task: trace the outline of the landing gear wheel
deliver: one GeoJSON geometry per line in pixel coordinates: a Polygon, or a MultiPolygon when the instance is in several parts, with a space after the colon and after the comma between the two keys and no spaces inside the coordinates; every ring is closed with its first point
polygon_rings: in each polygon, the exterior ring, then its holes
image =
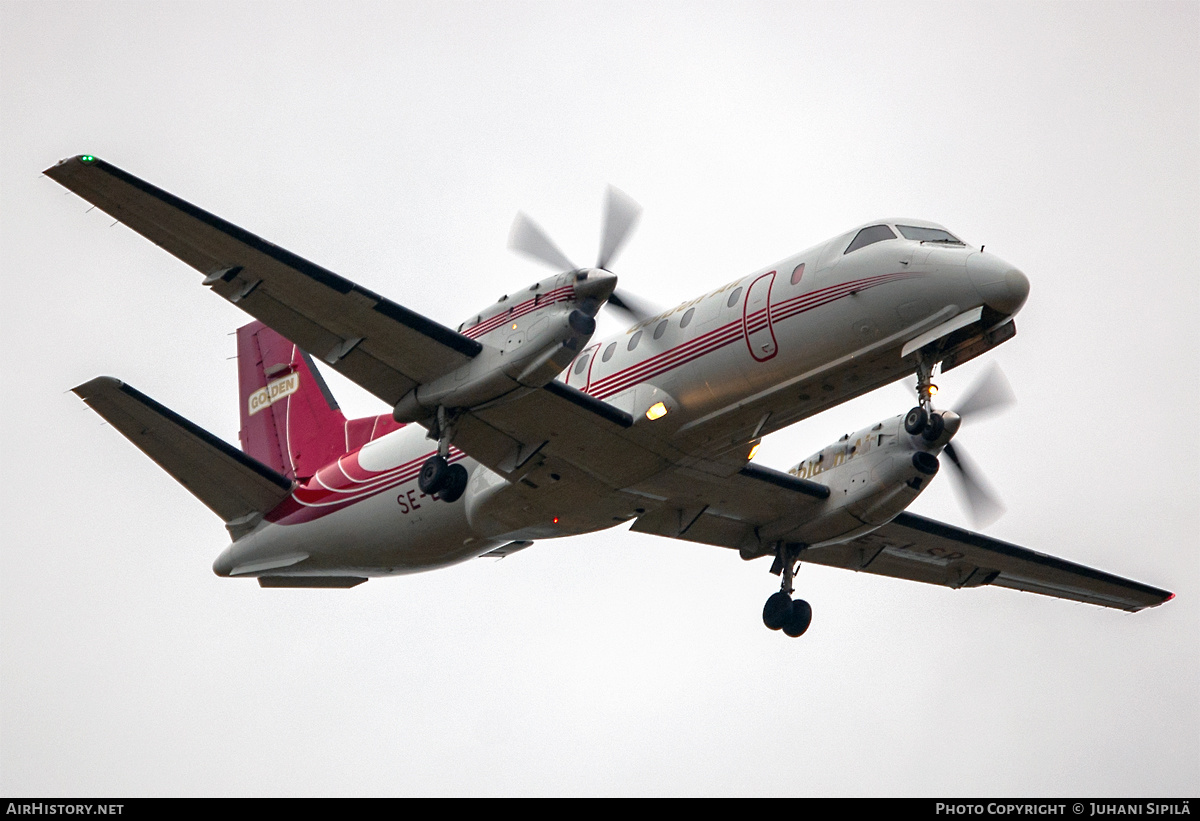
{"type": "Polygon", "coordinates": [[[446,459],[439,455],[435,455],[427,459],[420,471],[418,479],[418,486],[423,493],[430,495],[436,493],[444,487],[449,469],[446,459]]]}
{"type": "Polygon", "coordinates": [[[811,624],[812,616],[811,606],[804,600],[796,600],[791,603],[791,609],[788,617],[782,628],[783,632],[790,637],[796,638],[804,634],[811,624]]]}
{"type": "Polygon", "coordinates": [[[441,488],[438,492],[438,497],[441,501],[452,503],[458,500],[463,494],[466,488],[469,476],[466,469],[460,464],[448,466],[441,488]]]}
{"type": "Polygon", "coordinates": [[[918,435],[924,430],[928,422],[928,415],[924,408],[918,406],[911,409],[906,416],[904,422],[905,431],[912,435],[918,435]]]}
{"type": "Polygon", "coordinates": [[[929,442],[934,442],[942,435],[945,429],[945,425],[943,417],[940,413],[933,413],[929,415],[928,423],[921,434],[924,439],[929,442]]]}
{"type": "Polygon", "coordinates": [[[792,614],[792,601],[786,593],[781,591],[772,595],[767,601],[763,610],[763,622],[769,629],[778,630],[786,625],[792,614]]]}

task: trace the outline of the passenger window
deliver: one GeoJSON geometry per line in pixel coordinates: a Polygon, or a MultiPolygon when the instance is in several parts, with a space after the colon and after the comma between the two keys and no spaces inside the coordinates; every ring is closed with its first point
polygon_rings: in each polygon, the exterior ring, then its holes
{"type": "Polygon", "coordinates": [[[695,312],[695,308],[694,307],[687,310],[681,320],[680,327],[685,328],[689,325],[693,317],[695,312]]]}
{"type": "Polygon", "coordinates": [[[606,348],[602,356],[602,362],[608,362],[612,357],[615,351],[616,345],[615,341],[606,348]]]}
{"type": "Polygon", "coordinates": [[[733,307],[738,301],[742,293],[742,287],[737,287],[730,295],[727,301],[727,307],[733,307]]]}
{"type": "Polygon", "coordinates": [[[639,330],[632,336],[627,346],[627,350],[632,351],[636,348],[642,336],[643,332],[639,330]]]}
{"type": "Polygon", "coordinates": [[[865,228],[861,230],[843,253],[848,254],[867,246],[878,242],[897,238],[894,233],[887,225],[877,225],[865,228]]]}
{"type": "Polygon", "coordinates": [[[791,277],[791,284],[796,285],[800,283],[805,269],[805,264],[801,263],[793,270],[791,277]]]}
{"type": "Polygon", "coordinates": [[[665,332],[666,328],[668,327],[669,321],[664,318],[656,327],[653,333],[653,339],[657,340],[661,338],[665,332]]]}
{"type": "Polygon", "coordinates": [[[590,354],[585,354],[578,359],[574,369],[574,373],[577,377],[582,374],[586,368],[590,358],[590,354]]]}

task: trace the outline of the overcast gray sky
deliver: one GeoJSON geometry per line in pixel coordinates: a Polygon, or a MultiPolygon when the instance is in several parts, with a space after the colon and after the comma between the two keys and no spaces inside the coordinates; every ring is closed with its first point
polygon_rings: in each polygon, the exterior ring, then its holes
{"type": "MultiPolygon", "coordinates": [[[[1200,7],[1198,3],[30,3],[2,0],[0,10],[0,210],[6,502],[0,556],[0,792],[45,795],[455,794],[1194,795],[1200,785],[1200,483],[1198,315],[1200,291],[1200,7]],[[527,209],[577,261],[594,258],[604,184],[620,186],[647,209],[617,268],[624,286],[666,307],[878,216],[903,214],[936,220],[1025,270],[1033,286],[1014,339],[994,352],[1022,399],[1016,411],[965,429],[959,439],[1000,490],[1010,511],[988,534],[1175,591],[1176,601],[1136,615],[998,589],[954,591],[806,565],[796,583],[816,615],[799,641],[763,629],[759,611],[778,579],[729,552],[617,531],[538,545],[516,556],[336,591],[267,591],[210,573],[226,534],[213,515],[65,390],[99,374],[114,374],[233,443],[238,429],[233,331],[245,317],[200,286],[199,275],[39,174],[60,158],[88,151],[447,325],[546,273],[504,249],[513,213],[527,209]]],[[[908,409],[912,397],[892,386],[770,437],[757,461],[784,469],[847,432],[908,409]]],[[[955,524],[970,524],[943,480],[912,509],[955,524]]],[[[382,412],[376,400],[331,377],[341,404],[353,414],[382,412]]],[[[949,403],[983,367],[977,361],[940,381],[949,403]]]]}

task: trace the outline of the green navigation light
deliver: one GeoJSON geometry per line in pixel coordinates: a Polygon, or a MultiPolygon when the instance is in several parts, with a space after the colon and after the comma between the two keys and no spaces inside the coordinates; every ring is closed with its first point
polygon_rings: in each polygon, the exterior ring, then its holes
{"type": "Polygon", "coordinates": [[[94,161],[95,157],[92,155],[82,155],[80,158],[82,162],[89,163],[94,161]]]}

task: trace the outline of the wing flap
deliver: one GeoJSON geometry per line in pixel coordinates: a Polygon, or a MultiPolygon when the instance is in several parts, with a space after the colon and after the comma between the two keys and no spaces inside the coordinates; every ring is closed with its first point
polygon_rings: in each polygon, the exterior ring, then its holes
{"type": "Polygon", "coordinates": [[[392,405],[418,384],[431,381],[466,364],[483,349],[481,344],[397,304],[96,158],[76,157],[62,161],[44,173],[205,275],[213,290],[392,405]]]}
{"type": "Polygon", "coordinates": [[[111,377],[98,377],[73,389],[88,405],[227,523],[231,523],[271,510],[290,494],[293,482],[129,386],[111,377]]]}
{"type": "Polygon", "coordinates": [[[760,554],[769,549],[771,541],[784,537],[812,513],[813,508],[829,496],[829,487],[759,465],[747,464],[731,476],[720,478],[696,472],[676,476],[682,480],[672,486],[644,485],[668,496],[662,507],[640,516],[631,530],[746,551],[748,555],[760,554]]]}

